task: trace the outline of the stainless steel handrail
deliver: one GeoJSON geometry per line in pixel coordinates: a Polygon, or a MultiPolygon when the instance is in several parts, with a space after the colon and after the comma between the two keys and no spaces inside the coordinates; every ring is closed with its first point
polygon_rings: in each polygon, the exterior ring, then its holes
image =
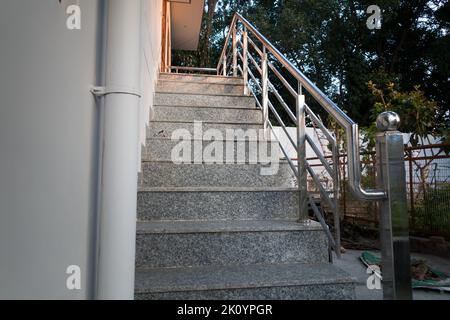
{"type": "Polygon", "coordinates": [[[178,66],[170,66],[169,69],[175,71],[175,73],[179,73],[177,72],[181,70],[184,71],[203,72],[207,72],[216,73],[217,71],[217,69],[213,68],[204,68],[196,67],[178,66]]]}
{"type": "Polygon", "coordinates": [[[279,143],[282,152],[297,178],[299,195],[298,208],[300,222],[308,222],[307,203],[322,226],[331,246],[339,259],[341,250],[340,241],[339,186],[339,146],[333,133],[329,131],[318,115],[314,114],[305,102],[304,88],[345,131],[347,143],[349,187],[356,197],[362,200],[378,201],[380,220],[380,237],[384,278],[383,287],[385,299],[412,299],[411,287],[407,205],[406,200],[406,181],[404,169],[404,157],[403,134],[398,131],[400,120],[398,115],[391,111],[380,114],[377,120],[376,150],[377,160],[377,190],[364,190],[361,184],[361,168],[358,124],[354,122],[264,37],[258,30],[239,14],[234,14],[224,46],[215,73],[226,76],[231,74],[236,77],[240,73],[244,81],[244,95],[253,95],[257,106],[263,112],[265,135],[271,133],[276,140],[281,141],[278,133],[272,123],[278,122],[288,138],[290,144],[296,148],[297,158],[291,157],[286,146],[279,143]],[[306,131],[306,117],[314,124],[315,131],[319,127],[331,146],[332,157],[324,155],[329,152],[323,147],[322,153],[306,131]],[[269,78],[269,70],[273,73],[295,99],[295,112],[291,112],[292,105],[288,105],[269,78]],[[319,173],[314,171],[313,167],[306,155],[306,144],[310,144],[325,170],[319,173]],[[296,124],[296,143],[279,113],[284,110],[296,124]],[[334,226],[334,239],[324,215],[328,205],[333,214],[334,226]],[[297,88],[293,87],[276,67],[284,67],[297,82],[297,88]],[[319,192],[308,192],[308,173],[319,192]],[[274,95],[283,108],[276,108],[271,100],[274,95]],[[318,208],[316,193],[320,198],[320,203],[325,209],[318,208]],[[253,57],[249,49],[254,49],[257,54],[253,57]],[[231,50],[228,50],[231,37],[232,41],[231,50]],[[256,37],[254,42],[249,36],[256,37]],[[243,67],[238,63],[239,58],[243,67]],[[331,158],[332,162],[326,161],[331,158]]]}
{"type": "Polygon", "coordinates": [[[217,68],[220,71],[224,58],[227,49],[229,40],[238,21],[260,41],[266,50],[274,56],[284,68],[289,71],[291,75],[295,77],[304,89],[308,91],[311,95],[346,132],[348,155],[349,158],[348,165],[349,186],[355,196],[362,200],[378,200],[385,199],[387,195],[385,190],[365,190],[361,184],[361,177],[359,135],[359,127],[350,117],[333,102],[318,88],[296,67],[265,37],[250,23],[243,17],[239,13],[235,13],[226,40],[225,45],[222,51],[217,68]]]}

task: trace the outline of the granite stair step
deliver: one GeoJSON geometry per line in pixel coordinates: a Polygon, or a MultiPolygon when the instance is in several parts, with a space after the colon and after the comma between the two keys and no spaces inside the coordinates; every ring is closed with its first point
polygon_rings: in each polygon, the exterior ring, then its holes
{"type": "Polygon", "coordinates": [[[173,121],[178,122],[182,121],[186,122],[201,121],[205,122],[212,121],[219,121],[235,123],[258,123],[262,124],[263,120],[261,111],[256,109],[241,108],[243,109],[235,108],[226,108],[222,107],[218,108],[192,107],[184,106],[185,107],[175,106],[155,106],[152,113],[152,121],[173,121]]]}
{"type": "Polygon", "coordinates": [[[187,93],[210,94],[233,95],[242,95],[244,92],[244,84],[237,84],[218,82],[196,82],[180,80],[158,80],[156,92],[164,92],[187,93]]]}
{"type": "MultiPolygon", "coordinates": [[[[185,130],[192,136],[194,136],[195,123],[192,121],[189,122],[185,121],[152,121],[147,130],[147,139],[156,138],[166,138],[171,139],[174,133],[180,132],[180,130],[185,130]]],[[[201,122],[200,134],[203,134],[211,130],[214,130],[221,133],[223,137],[226,137],[228,132],[238,133],[242,131],[245,132],[249,130],[253,132],[260,132],[263,128],[262,123],[246,123],[226,122],[218,120],[218,121],[201,122]]]]}
{"type": "Polygon", "coordinates": [[[240,266],[225,266],[160,269],[137,269],[135,299],[162,300],[347,300],[355,298],[354,279],[333,265],[326,263],[318,264],[275,264],[240,266]]]}
{"type": "Polygon", "coordinates": [[[147,139],[147,145],[142,150],[142,161],[170,161],[181,152],[179,148],[184,147],[183,152],[187,152],[193,160],[195,150],[199,150],[204,154],[206,153],[211,155],[211,157],[223,159],[223,163],[231,161],[238,163],[257,163],[258,159],[279,159],[283,156],[277,141],[259,140],[231,140],[221,139],[223,135],[214,135],[214,140],[197,140],[191,139],[192,136],[181,139],[157,138],[153,138],[147,139]]]}
{"type": "Polygon", "coordinates": [[[244,265],[274,263],[323,263],[328,261],[328,242],[321,226],[317,222],[300,223],[289,221],[229,221],[164,221],[138,222],[137,229],[137,236],[136,267],[142,268],[185,267],[213,265],[244,265]]]}
{"type": "Polygon", "coordinates": [[[256,187],[293,187],[295,183],[295,177],[291,168],[287,162],[283,161],[276,161],[270,164],[234,163],[221,164],[204,162],[200,164],[190,163],[177,164],[171,161],[167,162],[155,162],[142,162],[141,188],[162,187],[245,187],[249,186],[256,187]]]}
{"type": "Polygon", "coordinates": [[[249,187],[243,188],[210,188],[154,188],[140,189],[138,193],[137,211],[139,220],[153,221],[162,220],[166,221],[185,220],[292,220],[298,220],[299,216],[298,209],[298,188],[253,188],[249,187]]]}
{"type": "Polygon", "coordinates": [[[256,109],[256,103],[253,96],[237,95],[218,95],[201,93],[203,94],[185,93],[165,93],[157,92],[155,95],[154,105],[177,106],[204,107],[247,108],[252,109],[256,109]]]}
{"type": "Polygon", "coordinates": [[[174,80],[189,82],[195,82],[208,83],[208,82],[228,84],[239,84],[243,85],[244,83],[243,79],[239,77],[228,77],[213,75],[186,74],[166,73],[161,73],[159,77],[160,80],[174,80]]]}

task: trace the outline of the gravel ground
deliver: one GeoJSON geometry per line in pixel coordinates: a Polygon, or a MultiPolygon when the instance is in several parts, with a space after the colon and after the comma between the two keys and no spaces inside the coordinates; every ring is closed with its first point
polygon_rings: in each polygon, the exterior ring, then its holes
{"type": "MultiPolygon", "coordinates": [[[[335,258],[334,263],[336,266],[344,270],[357,279],[356,288],[356,300],[379,300],[383,299],[382,290],[368,290],[366,283],[369,275],[366,273],[366,269],[359,258],[363,251],[355,250],[347,250],[340,260],[335,258]]],[[[413,253],[411,258],[426,260],[428,265],[429,265],[436,269],[450,274],[450,260],[430,255],[413,253]]],[[[415,289],[413,293],[414,300],[450,300],[450,292],[441,292],[429,290],[419,290],[415,289]]],[[[375,254],[380,255],[380,253],[375,251],[369,251],[375,254]]]]}

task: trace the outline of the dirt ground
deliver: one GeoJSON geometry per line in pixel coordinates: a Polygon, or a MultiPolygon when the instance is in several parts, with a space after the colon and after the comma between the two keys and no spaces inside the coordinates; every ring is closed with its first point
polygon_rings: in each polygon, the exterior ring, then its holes
{"type": "MultiPolygon", "coordinates": [[[[356,286],[356,300],[382,300],[383,298],[382,290],[369,290],[367,287],[367,280],[369,276],[366,272],[366,268],[362,263],[359,258],[363,250],[358,250],[348,249],[341,259],[334,258],[334,264],[356,278],[357,281],[356,286]]],[[[413,253],[411,258],[415,259],[426,260],[427,264],[438,270],[450,274],[450,259],[446,259],[430,255],[413,253]]],[[[440,292],[428,290],[424,290],[413,290],[413,296],[414,300],[450,300],[450,292],[440,292]]],[[[368,251],[378,255],[380,255],[379,251],[375,250],[368,250],[368,251]]]]}

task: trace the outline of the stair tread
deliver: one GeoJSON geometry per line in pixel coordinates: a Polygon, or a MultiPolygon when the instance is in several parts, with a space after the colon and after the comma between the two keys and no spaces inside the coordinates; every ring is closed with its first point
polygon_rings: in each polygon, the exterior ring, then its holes
{"type": "MultiPolygon", "coordinates": [[[[278,141],[274,139],[267,138],[260,136],[256,137],[248,137],[244,138],[235,136],[231,138],[226,135],[219,139],[215,137],[210,138],[206,138],[203,136],[199,138],[192,137],[188,140],[193,141],[198,141],[209,142],[213,141],[234,142],[236,143],[241,142],[247,142],[245,143],[254,142],[262,143],[264,142],[268,143],[271,142],[278,143],[278,141]]],[[[171,138],[173,137],[161,136],[157,136],[155,137],[149,137],[146,139],[148,143],[151,142],[161,142],[161,143],[170,141],[178,143],[180,141],[171,138]]],[[[148,144],[143,147],[147,148],[151,146],[148,144]]]]}
{"type": "Polygon", "coordinates": [[[198,221],[177,221],[140,221],[137,225],[137,234],[172,234],[195,233],[210,233],[233,232],[266,232],[289,231],[321,231],[323,230],[320,224],[314,221],[308,221],[308,223],[300,223],[290,220],[248,220],[198,221]]]}
{"type": "Polygon", "coordinates": [[[155,92],[156,95],[160,94],[167,95],[177,95],[184,96],[188,95],[193,96],[211,96],[216,97],[214,96],[227,97],[236,97],[243,98],[254,99],[254,97],[243,94],[239,94],[229,93],[231,94],[223,93],[210,93],[206,92],[202,93],[198,92],[172,92],[160,91],[159,92],[158,87],[155,92]]]}
{"type": "Polygon", "coordinates": [[[217,82],[213,81],[196,81],[194,82],[188,79],[158,79],[159,84],[168,83],[177,83],[198,84],[207,86],[210,85],[233,86],[237,86],[244,87],[244,83],[243,83],[221,82],[220,79],[217,79],[217,82]]]}
{"type": "Polygon", "coordinates": [[[170,268],[144,269],[138,269],[136,273],[136,293],[186,291],[209,290],[254,288],[266,287],[318,285],[325,284],[352,284],[355,280],[340,269],[335,266],[326,263],[314,264],[303,264],[295,263],[293,264],[276,264],[256,265],[234,266],[217,266],[170,268]]]}
{"type": "Polygon", "coordinates": [[[202,78],[204,77],[222,79],[228,79],[243,80],[243,78],[241,77],[225,76],[221,75],[217,75],[199,74],[190,74],[176,73],[172,73],[162,72],[159,74],[165,76],[169,76],[188,77],[195,77],[202,78]]]}
{"type": "Polygon", "coordinates": [[[236,110],[261,111],[262,110],[257,107],[252,108],[236,105],[230,105],[216,106],[212,105],[208,106],[209,105],[197,106],[182,105],[168,104],[156,104],[152,106],[155,108],[161,107],[170,108],[179,108],[206,109],[204,110],[211,109],[217,109],[221,110],[225,109],[236,110]]]}
{"type": "MultiPolygon", "coordinates": [[[[229,124],[248,125],[261,125],[263,124],[262,120],[261,122],[250,121],[252,122],[246,122],[226,121],[200,121],[204,124],[229,124]]],[[[171,120],[152,120],[151,123],[167,123],[186,124],[193,124],[193,121],[189,121],[171,120]]]]}
{"type": "Polygon", "coordinates": [[[138,192],[293,192],[298,191],[298,188],[292,187],[293,188],[285,187],[143,187],[139,188],[138,192]]]}
{"type": "Polygon", "coordinates": [[[158,105],[165,105],[163,106],[172,105],[178,106],[182,105],[199,107],[204,106],[217,106],[221,107],[223,106],[255,109],[256,105],[254,97],[239,93],[222,95],[215,93],[204,91],[196,93],[184,93],[173,91],[164,90],[164,92],[156,92],[155,96],[154,103],[158,105]]]}

